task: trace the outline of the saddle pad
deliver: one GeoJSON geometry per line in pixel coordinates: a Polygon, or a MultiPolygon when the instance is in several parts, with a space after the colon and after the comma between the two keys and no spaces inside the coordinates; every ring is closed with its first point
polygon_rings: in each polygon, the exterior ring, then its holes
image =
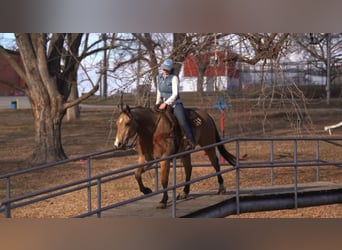
{"type": "Polygon", "coordinates": [[[192,126],[197,127],[202,125],[203,123],[203,119],[195,110],[191,109],[185,109],[185,112],[190,121],[192,126]]]}

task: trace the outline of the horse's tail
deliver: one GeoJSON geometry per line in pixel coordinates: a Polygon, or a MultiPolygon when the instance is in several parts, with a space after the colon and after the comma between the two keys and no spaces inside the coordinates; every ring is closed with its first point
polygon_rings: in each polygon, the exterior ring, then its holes
{"type": "MultiPolygon", "coordinates": [[[[223,144],[221,144],[217,146],[221,155],[233,166],[237,165],[236,164],[236,157],[226,150],[226,149],[223,144]]],[[[220,142],[221,140],[220,136],[217,130],[216,131],[216,142],[220,142]]]]}
{"type": "MultiPolygon", "coordinates": [[[[229,162],[232,166],[235,166],[236,164],[236,157],[226,150],[226,149],[223,144],[221,144],[217,146],[221,155],[225,158],[225,160],[229,162]]],[[[216,125],[215,127],[215,132],[216,142],[220,142],[221,140],[221,138],[218,131],[216,125]]],[[[213,124],[215,125],[213,118],[210,116],[209,116],[212,120],[213,124]]]]}

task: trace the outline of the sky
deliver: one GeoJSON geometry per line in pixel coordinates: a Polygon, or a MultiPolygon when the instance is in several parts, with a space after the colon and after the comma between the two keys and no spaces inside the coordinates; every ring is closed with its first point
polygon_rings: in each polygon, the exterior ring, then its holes
{"type": "Polygon", "coordinates": [[[12,49],[16,47],[15,42],[15,40],[14,33],[0,33],[0,45],[6,48],[7,49],[12,49]]]}

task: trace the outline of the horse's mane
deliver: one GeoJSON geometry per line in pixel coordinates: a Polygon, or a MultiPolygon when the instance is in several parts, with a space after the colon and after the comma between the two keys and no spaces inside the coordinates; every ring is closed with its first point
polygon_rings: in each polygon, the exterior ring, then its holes
{"type": "Polygon", "coordinates": [[[129,108],[129,113],[127,110],[124,110],[125,113],[129,115],[130,112],[133,112],[133,114],[138,115],[139,119],[146,119],[149,114],[148,114],[144,111],[148,111],[152,112],[150,113],[154,118],[160,115],[163,116],[168,123],[170,127],[173,127],[174,125],[170,119],[165,113],[167,111],[159,111],[149,107],[146,107],[138,105],[139,106],[130,106],[126,108],[129,108]],[[142,112],[144,113],[141,113],[142,112]]]}
{"type": "Polygon", "coordinates": [[[130,106],[130,109],[150,109],[152,108],[144,107],[139,105],[137,106],[130,106]]]}
{"type": "Polygon", "coordinates": [[[151,110],[151,109],[146,107],[140,106],[131,106],[125,105],[127,106],[122,106],[121,108],[121,112],[125,113],[129,115],[133,110],[133,112],[135,111],[139,112],[139,110],[151,110]]]}
{"type": "Polygon", "coordinates": [[[150,122],[155,120],[153,109],[141,106],[133,106],[131,107],[125,107],[127,108],[123,110],[123,112],[130,116],[134,117],[134,119],[138,119],[142,124],[140,125],[144,125],[146,123],[148,123],[149,125],[150,122]]]}

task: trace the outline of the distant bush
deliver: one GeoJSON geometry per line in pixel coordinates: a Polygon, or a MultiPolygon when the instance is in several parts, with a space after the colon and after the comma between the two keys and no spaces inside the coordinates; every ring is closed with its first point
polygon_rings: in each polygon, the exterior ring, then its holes
{"type": "MultiPolygon", "coordinates": [[[[301,86],[299,87],[303,93],[304,93],[305,97],[314,99],[319,98],[326,98],[326,86],[318,85],[304,85],[306,86],[301,86]]],[[[334,84],[330,86],[330,97],[333,98],[337,98],[341,97],[342,91],[342,85],[336,84],[334,84]]]]}

